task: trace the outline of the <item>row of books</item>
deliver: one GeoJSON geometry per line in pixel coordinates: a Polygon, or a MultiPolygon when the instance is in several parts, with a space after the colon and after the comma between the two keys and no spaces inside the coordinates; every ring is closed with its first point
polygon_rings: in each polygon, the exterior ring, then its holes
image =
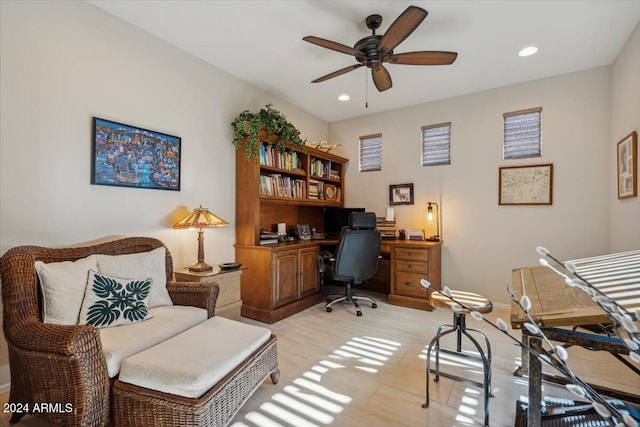
{"type": "Polygon", "coordinates": [[[376,217],[376,230],[380,231],[382,239],[387,238],[396,239],[396,221],[394,220],[389,221],[384,218],[386,217],[376,217]]]}
{"type": "Polygon", "coordinates": [[[285,170],[301,169],[301,160],[297,152],[281,152],[276,150],[271,144],[261,144],[260,163],[261,165],[268,166],[285,170]]]}
{"type": "Polygon", "coordinates": [[[332,161],[325,161],[318,159],[312,157],[310,165],[310,174],[314,176],[322,177],[327,178],[340,179],[340,172],[332,168],[332,161]]]}
{"type": "Polygon", "coordinates": [[[260,175],[260,194],[267,196],[299,198],[306,198],[306,180],[296,179],[287,176],[283,176],[279,174],[274,174],[272,175],[260,175]]]}
{"type": "Polygon", "coordinates": [[[324,197],[324,183],[321,181],[310,179],[309,182],[309,198],[314,199],[319,199],[321,194],[323,199],[324,197]]]}

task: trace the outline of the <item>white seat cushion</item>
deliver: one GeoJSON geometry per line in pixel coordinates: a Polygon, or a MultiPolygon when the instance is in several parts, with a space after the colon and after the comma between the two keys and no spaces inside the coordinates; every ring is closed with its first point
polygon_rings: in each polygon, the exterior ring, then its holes
{"type": "Polygon", "coordinates": [[[190,398],[197,398],[203,395],[269,339],[271,331],[266,328],[250,325],[216,316],[172,338],[123,360],[120,373],[119,380],[134,385],[190,398]]]}
{"type": "Polygon", "coordinates": [[[122,360],[145,349],[149,348],[178,334],[205,320],[207,316],[207,311],[201,308],[175,305],[176,306],[163,306],[149,309],[149,313],[154,317],[138,323],[100,329],[100,335],[109,377],[114,377],[119,373],[122,360]]]}

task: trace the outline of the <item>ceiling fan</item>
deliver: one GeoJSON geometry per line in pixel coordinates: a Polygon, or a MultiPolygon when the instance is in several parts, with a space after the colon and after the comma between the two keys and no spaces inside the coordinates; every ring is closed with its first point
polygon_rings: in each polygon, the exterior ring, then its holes
{"type": "Polygon", "coordinates": [[[356,42],[353,48],[336,42],[313,36],[305,36],[303,40],[316,45],[342,53],[353,55],[358,63],[333,72],[312,81],[312,83],[319,83],[365,66],[371,69],[374,83],[378,91],[382,92],[392,87],[392,81],[389,73],[382,63],[409,65],[451,65],[455,60],[458,53],[442,51],[420,51],[394,54],[393,49],[408,37],[422,22],[428,14],[427,10],[414,6],[409,6],[391,25],[384,35],[375,35],[382,22],[382,17],[376,14],[368,16],[365,21],[368,29],[372,30],[372,34],[356,42]]]}

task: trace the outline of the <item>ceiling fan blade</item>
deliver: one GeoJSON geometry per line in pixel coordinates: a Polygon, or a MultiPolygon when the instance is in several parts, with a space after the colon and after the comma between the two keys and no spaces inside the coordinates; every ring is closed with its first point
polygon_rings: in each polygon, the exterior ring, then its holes
{"type": "Polygon", "coordinates": [[[338,70],[326,75],[316,79],[311,82],[313,83],[319,83],[346,73],[356,69],[364,65],[362,64],[357,64],[338,70]]]}
{"type": "Polygon", "coordinates": [[[379,92],[382,92],[392,87],[392,81],[389,73],[381,63],[378,68],[372,68],[372,75],[374,83],[379,92]]]}
{"type": "Polygon", "coordinates": [[[427,10],[414,6],[409,6],[391,25],[380,41],[378,48],[378,51],[383,54],[391,51],[411,34],[420,24],[424,20],[428,14],[427,10]]]}
{"type": "Polygon", "coordinates": [[[363,53],[348,46],[335,42],[317,37],[313,36],[305,36],[303,40],[316,45],[342,53],[354,56],[358,58],[364,57],[363,53]]]}
{"type": "Polygon", "coordinates": [[[389,63],[411,65],[450,65],[457,59],[457,52],[435,51],[419,51],[417,52],[408,52],[390,56],[388,60],[389,63]]]}

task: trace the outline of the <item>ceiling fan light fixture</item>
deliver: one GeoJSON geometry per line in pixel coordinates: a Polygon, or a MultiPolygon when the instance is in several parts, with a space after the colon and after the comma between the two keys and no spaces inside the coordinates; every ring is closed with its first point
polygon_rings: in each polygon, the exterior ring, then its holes
{"type": "Polygon", "coordinates": [[[344,102],[345,102],[350,100],[350,96],[347,94],[342,94],[338,96],[338,100],[344,102]]]}
{"type": "Polygon", "coordinates": [[[521,57],[525,57],[530,56],[538,52],[538,47],[534,46],[528,46],[519,51],[518,55],[521,57]]]}

